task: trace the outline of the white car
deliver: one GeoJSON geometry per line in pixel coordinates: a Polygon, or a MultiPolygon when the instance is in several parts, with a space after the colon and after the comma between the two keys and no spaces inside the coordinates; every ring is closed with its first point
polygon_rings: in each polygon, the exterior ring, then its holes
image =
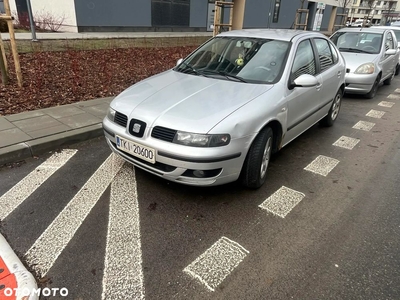
{"type": "Polygon", "coordinates": [[[331,126],[338,117],[345,85],[345,62],[334,44],[321,33],[303,31],[255,29],[225,32],[208,41],[183,60],[179,60],[175,68],[141,81],[124,91],[112,101],[107,115],[103,121],[103,127],[107,143],[113,151],[132,164],[153,174],[178,183],[201,186],[224,184],[239,179],[245,187],[258,188],[265,182],[271,154],[282,148],[317,122],[331,126]]]}
{"type": "Polygon", "coordinates": [[[371,26],[371,24],[370,20],[359,19],[349,25],[352,27],[367,27],[371,26]],[[365,26],[364,24],[365,22],[365,26]]]}

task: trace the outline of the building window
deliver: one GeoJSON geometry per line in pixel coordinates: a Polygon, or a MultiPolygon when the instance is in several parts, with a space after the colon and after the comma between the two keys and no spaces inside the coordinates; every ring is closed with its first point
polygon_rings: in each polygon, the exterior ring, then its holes
{"type": "Polygon", "coordinates": [[[189,26],[190,16],[190,0],[152,0],[152,26],[178,26],[185,27],[189,26]]]}
{"type": "Polygon", "coordinates": [[[273,23],[277,23],[279,18],[279,14],[280,8],[281,0],[275,0],[275,4],[273,18],[273,23]]]}

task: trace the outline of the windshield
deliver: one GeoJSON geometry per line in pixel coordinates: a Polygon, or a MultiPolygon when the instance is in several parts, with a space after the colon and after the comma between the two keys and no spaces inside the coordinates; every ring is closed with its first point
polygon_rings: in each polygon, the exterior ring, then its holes
{"type": "Polygon", "coordinates": [[[381,33],[354,32],[336,32],[331,38],[332,42],[338,47],[340,52],[353,52],[360,53],[377,54],[381,52],[382,38],[383,34],[381,33]]]}
{"type": "Polygon", "coordinates": [[[255,83],[275,83],[279,80],[284,68],[289,47],[289,43],[285,41],[250,38],[236,37],[218,37],[211,40],[195,51],[178,66],[175,70],[181,72],[200,76],[213,77],[221,79],[255,83]]]}

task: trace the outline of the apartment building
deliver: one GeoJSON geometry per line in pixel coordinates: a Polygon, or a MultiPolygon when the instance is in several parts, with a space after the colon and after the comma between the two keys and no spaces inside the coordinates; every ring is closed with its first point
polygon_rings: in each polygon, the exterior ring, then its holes
{"type": "MultiPolygon", "coordinates": [[[[63,25],[59,30],[64,31],[80,32],[97,31],[211,31],[214,20],[215,0],[74,0],[30,0],[34,17],[39,20],[41,16],[51,17],[57,21],[62,21],[63,25]]],[[[331,31],[336,21],[336,13],[342,13],[338,0],[246,0],[243,28],[294,28],[296,12],[303,1],[303,8],[309,10],[307,29],[314,30],[331,31]]],[[[27,0],[10,0],[10,5],[14,15],[19,17],[27,15],[27,0]]],[[[224,18],[224,24],[229,18],[229,11],[225,11],[224,18]]],[[[231,3],[234,0],[225,0],[231,3]]]]}
{"type": "Polygon", "coordinates": [[[372,24],[379,24],[384,25],[389,22],[394,21],[400,18],[400,1],[395,0],[379,1],[355,0],[351,0],[347,7],[348,11],[348,18],[350,22],[351,22],[357,19],[361,19],[366,18],[370,20],[372,24]]]}

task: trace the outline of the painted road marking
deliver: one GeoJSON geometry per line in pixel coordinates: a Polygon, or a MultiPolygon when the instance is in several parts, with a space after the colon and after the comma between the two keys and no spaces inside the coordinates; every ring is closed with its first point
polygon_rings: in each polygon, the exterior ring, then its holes
{"type": "MultiPolygon", "coordinates": [[[[390,94],[386,97],[389,99],[400,99],[400,95],[392,94],[390,94]]],[[[396,92],[399,93],[400,93],[400,92],[397,91],[400,89],[396,89],[396,92]]]]}
{"type": "Polygon", "coordinates": [[[356,123],[352,128],[366,131],[370,131],[375,125],[375,123],[363,121],[360,121],[356,123]]]}
{"type": "Polygon", "coordinates": [[[400,93],[400,88],[396,88],[395,92],[398,93],[400,93]]]}
{"type": "Polygon", "coordinates": [[[122,166],[125,161],[113,154],[111,154],[101,166],[96,171],[74,197],[60,213],[56,218],[35,242],[25,255],[26,261],[41,277],[45,276],[63,250],[72,238],[100,197],[102,195],[122,166]]]}
{"type": "Polygon", "coordinates": [[[389,107],[389,108],[393,107],[394,103],[395,104],[394,102],[382,101],[377,105],[384,107],[389,107]]]}
{"type": "Polygon", "coordinates": [[[282,218],[283,218],[306,196],[302,193],[286,187],[282,185],[282,187],[265,200],[259,207],[268,211],[282,218]]]}
{"type": "Polygon", "coordinates": [[[142,256],[140,234],[140,221],[135,174],[132,165],[125,164],[116,176],[111,184],[109,219],[104,272],[103,279],[103,288],[102,299],[144,299],[145,294],[142,265],[142,256]]]}
{"type": "Polygon", "coordinates": [[[59,153],[55,153],[19,182],[1,197],[0,198],[0,220],[4,220],[7,216],[23,202],[53,174],[67,162],[72,157],[77,153],[77,150],[65,149],[59,153]]]}
{"type": "Polygon", "coordinates": [[[189,265],[183,270],[185,272],[198,280],[206,286],[209,290],[214,291],[222,282],[243,260],[249,252],[239,244],[225,237],[221,237],[220,239],[189,265]]]}
{"type": "Polygon", "coordinates": [[[339,160],[321,155],[318,156],[318,157],[307,166],[303,169],[323,176],[327,176],[339,162],[339,160]]]}
{"type": "Polygon", "coordinates": [[[358,144],[360,140],[358,139],[345,136],[341,136],[335,143],[332,144],[335,146],[351,150],[358,144]]]}
{"type": "Polygon", "coordinates": [[[373,118],[382,118],[382,116],[386,113],[383,111],[372,110],[374,109],[371,110],[365,115],[373,118]]]}

